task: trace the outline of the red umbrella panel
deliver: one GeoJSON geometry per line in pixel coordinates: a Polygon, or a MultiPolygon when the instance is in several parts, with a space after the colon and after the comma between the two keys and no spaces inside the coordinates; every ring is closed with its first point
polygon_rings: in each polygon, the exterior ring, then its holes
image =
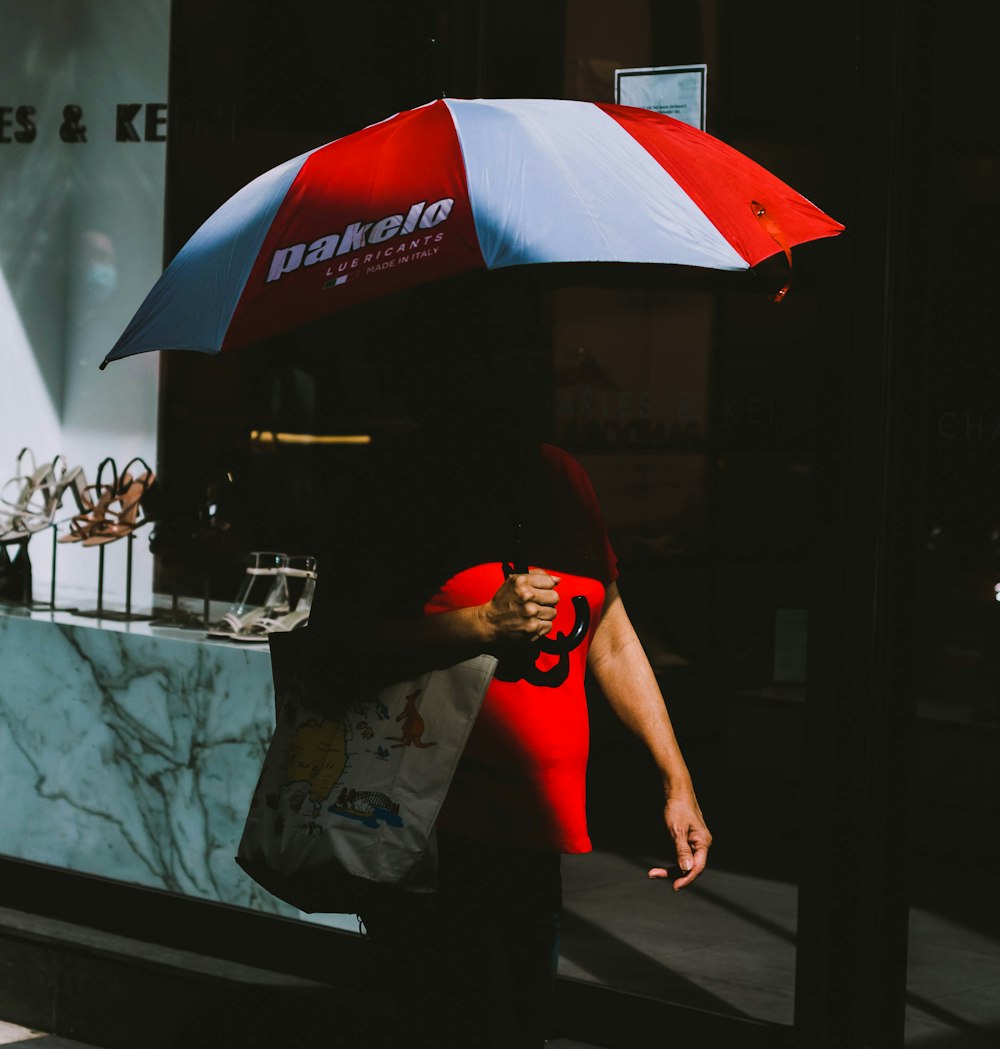
{"type": "Polygon", "coordinates": [[[363,302],[467,271],[545,263],[628,262],[745,270],[800,243],[838,234],[844,227],[764,168],[713,136],[666,116],[639,108],[561,100],[442,100],[405,112],[315,149],[261,175],[218,208],[173,259],[103,363],[150,350],[187,349],[215,354],[259,341],[363,302]]]}

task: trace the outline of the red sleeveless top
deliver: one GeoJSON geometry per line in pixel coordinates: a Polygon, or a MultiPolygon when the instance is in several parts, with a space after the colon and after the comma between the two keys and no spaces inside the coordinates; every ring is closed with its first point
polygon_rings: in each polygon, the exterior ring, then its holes
{"type": "MultiPolygon", "coordinates": [[[[564,451],[548,445],[542,446],[542,480],[549,496],[541,525],[526,530],[525,550],[531,567],[559,577],[557,616],[547,642],[558,651],[540,651],[534,661],[502,660],[470,737],[437,823],[443,829],[516,847],[575,853],[591,850],[586,817],[586,772],[589,747],[589,723],[584,685],[588,649],[602,612],[606,585],[617,577],[616,559],[609,542],[595,493],[583,467],[564,451]]],[[[425,603],[424,614],[437,614],[489,601],[503,582],[500,550],[497,560],[473,564],[449,577],[425,603]]]]}

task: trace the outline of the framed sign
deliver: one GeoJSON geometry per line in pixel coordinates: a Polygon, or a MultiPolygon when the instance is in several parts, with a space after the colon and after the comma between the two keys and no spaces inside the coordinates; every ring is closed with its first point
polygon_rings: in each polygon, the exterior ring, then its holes
{"type": "Polygon", "coordinates": [[[617,103],[649,109],[672,117],[701,130],[705,130],[707,64],[630,68],[615,70],[615,99],[617,103]]]}

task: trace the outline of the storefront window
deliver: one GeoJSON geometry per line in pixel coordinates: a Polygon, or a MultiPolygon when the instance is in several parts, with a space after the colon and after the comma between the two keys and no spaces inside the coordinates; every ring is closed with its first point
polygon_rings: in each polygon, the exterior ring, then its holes
{"type": "MultiPolygon", "coordinates": [[[[22,463],[79,469],[87,485],[96,483],[100,461],[110,456],[122,467],[136,457],[155,464],[158,386],[156,359],[138,361],[128,373],[99,372],[98,365],[162,269],[170,3],[166,0],[64,3],[60,0],[9,0],[3,7],[0,41],[0,342],[5,377],[0,385],[0,487],[17,478],[19,451],[29,449],[22,463]]],[[[60,508],[33,518],[30,551],[36,600],[55,598],[60,607],[94,607],[99,577],[98,551],[67,543],[56,549],[49,524],[60,523],[62,536],[77,505],[68,490],[60,508]]],[[[107,607],[120,607],[127,587],[126,543],[109,546],[103,575],[107,607]]],[[[140,543],[131,562],[135,605],[149,606],[154,565],[145,543],[140,543]]],[[[17,483],[3,489],[4,500],[16,502],[17,483]]]]}
{"type": "MultiPolygon", "coordinates": [[[[817,508],[814,475],[817,405],[818,288],[807,247],[795,251],[793,288],[781,306],[772,303],[766,272],[734,280],[711,274],[631,272],[551,294],[555,434],[586,464],[598,491],[621,562],[620,588],[668,701],[714,836],[711,870],[690,893],[675,896],[644,880],[645,868],[670,852],[658,818],[656,778],[641,751],[592,695],[593,745],[589,789],[597,857],[567,861],[567,916],[561,972],[567,976],[719,1013],[791,1025],[793,1018],[797,887],[800,833],[807,817],[799,803],[809,604],[817,508]]],[[[802,122],[800,113],[817,99],[799,100],[791,113],[735,50],[721,66],[720,42],[738,36],[741,13],[710,4],[657,5],[638,2],[626,5],[570,4],[567,8],[565,91],[569,97],[614,102],[615,69],[706,64],[708,89],[707,129],[774,170],[814,200],[821,198],[815,113],[802,122]],[[740,104],[737,93],[751,76],[762,111],[740,104]]]]}
{"type": "MultiPolygon", "coordinates": [[[[16,472],[19,449],[81,465],[90,483],[105,456],[156,466],[157,512],[127,564],[133,600],[160,627],[202,635],[236,597],[252,550],[311,556],[338,531],[374,449],[413,426],[413,389],[400,382],[399,362],[529,345],[539,360],[539,429],[583,463],[595,485],[621,566],[620,590],[670,707],[715,843],[706,877],[679,895],[644,873],[671,858],[654,767],[590,683],[592,742],[588,789],[593,855],[566,857],[561,974],[569,981],[745,1021],[823,1027],[832,986],[861,987],[866,975],[827,979],[861,937],[831,928],[855,900],[816,869],[826,847],[841,849],[868,791],[889,807],[905,778],[874,775],[873,747],[906,721],[913,734],[883,760],[892,773],[908,764],[910,917],[906,1045],[973,1045],[999,1023],[996,907],[1000,667],[992,635],[1000,609],[1000,506],[994,485],[1000,436],[1000,373],[993,261],[1000,224],[1000,161],[983,99],[992,98],[992,54],[971,5],[916,4],[900,45],[877,5],[842,22],[843,55],[824,57],[794,4],[767,11],[723,0],[569,0],[564,4],[439,0],[375,5],[7,1],[0,50],[0,327],[7,381],[0,385],[0,485],[16,472]],[[714,133],[823,206],[838,163],[838,199],[857,203],[848,152],[881,173],[906,172],[884,215],[866,198],[855,243],[879,248],[849,259],[834,291],[823,242],[795,247],[790,275],[780,253],[751,274],[637,266],[526,267],[423,287],[219,357],[179,352],[143,355],[98,372],[97,366],[163,268],[205,218],[257,174],[326,142],[438,97],[544,97],[615,103],[617,73],[666,67],[699,69],[705,94],[682,101],[714,133]],[[911,111],[894,127],[907,141],[870,143],[877,105],[861,88],[907,78],[911,111]],[[808,857],[812,803],[838,816],[808,857]],[[825,603],[817,583],[843,571],[857,552],[856,575],[825,603]],[[864,763],[849,805],[834,795],[853,774],[842,754],[864,763]],[[850,417],[849,397],[871,379],[873,396],[850,417]],[[868,69],[835,79],[869,45],[868,69]],[[790,291],[779,305],[771,295],[791,275],[790,291]],[[847,286],[864,302],[831,301],[847,286]]],[[[130,705],[148,702],[114,677],[125,658],[116,650],[84,661],[104,674],[84,703],[74,681],[54,690],[105,742],[79,751],[124,770],[121,753],[161,753],[130,705]],[[103,704],[115,692],[125,732],[118,752],[103,704]]],[[[37,600],[57,577],[59,606],[93,605],[103,555],[80,544],[48,547],[49,530],[31,540],[37,600]]],[[[10,783],[49,783],[47,762],[62,751],[31,725],[46,712],[24,688],[17,692],[10,783]]],[[[77,820],[78,840],[11,845],[7,857],[108,876],[89,856],[101,835],[77,820]]],[[[255,733],[271,714],[264,645],[242,691],[266,716],[241,728],[248,776],[264,743],[255,733]]],[[[167,865],[135,878],[116,860],[119,875],[138,884],[245,905],[211,879],[193,886],[167,865]]],[[[902,921],[866,994],[902,993],[902,921]]],[[[162,736],[192,720],[181,661],[174,660],[162,736]]],[[[15,640],[31,616],[7,556],[4,629],[15,640]]],[[[106,601],[120,605],[126,583],[125,543],[107,547],[106,601]]],[[[892,922],[895,867],[883,862],[867,914],[892,922]]],[[[158,827],[165,771],[154,763],[137,795],[158,827]]],[[[235,787],[222,808],[230,838],[246,803],[235,787]]],[[[179,743],[171,767],[182,777],[199,765],[179,743]]],[[[199,678],[191,693],[207,703],[224,700],[199,678]]],[[[859,1008],[844,1029],[877,1024],[859,1008]]],[[[902,999],[868,1010],[891,1020],[902,999]]],[[[862,829],[870,843],[887,807],[862,829]]],[[[337,568],[319,563],[319,591],[337,568]]],[[[34,834],[30,806],[17,818],[34,834]]]]}
{"type": "Polygon", "coordinates": [[[990,262],[1000,242],[1000,174],[995,137],[988,133],[979,99],[988,97],[991,64],[985,43],[969,32],[968,4],[943,10],[931,4],[932,16],[924,26],[926,120],[915,140],[926,183],[915,177],[908,186],[908,207],[915,245],[909,267],[913,375],[906,412],[916,439],[900,470],[913,486],[906,506],[910,562],[912,605],[907,621],[913,658],[909,683],[916,703],[911,759],[910,925],[906,1042],[907,1046],[984,1045],[1000,1022],[1000,923],[993,898],[1000,861],[996,830],[1000,793],[996,754],[1000,720],[1000,677],[995,638],[1000,610],[1000,509],[996,481],[1000,450],[1000,366],[997,355],[1000,321],[990,262]],[[958,106],[941,91],[945,61],[960,52],[968,94],[958,106]],[[949,204],[949,221],[941,224],[928,215],[920,199],[929,181],[949,204]]]}
{"type": "MultiPolygon", "coordinates": [[[[498,302],[511,286],[516,302],[500,310],[544,358],[551,388],[546,435],[582,461],[595,483],[621,565],[620,589],[665,693],[715,839],[711,871],[694,890],[678,895],[645,878],[646,867],[672,859],[660,814],[660,786],[650,761],[592,689],[592,753],[588,790],[596,855],[566,858],[566,914],[561,973],[572,979],[737,1017],[792,1024],[799,842],[805,816],[800,807],[806,645],[817,504],[814,484],[821,279],[811,260],[822,244],[795,249],[792,288],[780,306],[771,297],[787,276],[782,263],[746,275],[631,266],[491,276],[498,302]]],[[[561,19],[549,14],[524,35],[518,28],[530,5],[482,5],[478,26],[464,5],[429,4],[408,14],[414,40],[437,25],[437,59],[417,48],[404,67],[389,63],[374,95],[344,69],[318,65],[316,75],[340,102],[331,120],[307,106],[278,128],[275,102],[243,106],[268,94],[246,80],[248,47],[223,54],[218,67],[191,66],[178,99],[172,218],[175,249],[203,215],[268,165],[433,96],[437,75],[446,94],[615,101],[615,70],[677,65],[706,67],[706,127],[818,202],[822,200],[820,85],[799,48],[783,47],[795,93],[732,43],[759,28],[736,5],[627,3],[611,6],[597,1],[566,3],[561,19]],[[239,134],[197,127],[183,100],[233,93],[239,134]]],[[[309,445],[276,439],[278,434],[368,435],[376,443],[406,425],[408,409],[385,381],[392,354],[434,355],[441,340],[465,340],[469,354],[481,347],[483,322],[462,282],[368,307],[218,361],[173,354],[164,361],[163,473],[177,513],[209,521],[203,559],[182,544],[159,559],[160,589],[224,602],[236,592],[246,552],[253,547],[303,553],[350,508],[353,471],[365,469],[366,445],[309,445]]],[[[267,40],[272,57],[301,48],[279,25],[267,40]]],[[[770,39],[795,34],[788,24],[769,28],[770,39]]]]}

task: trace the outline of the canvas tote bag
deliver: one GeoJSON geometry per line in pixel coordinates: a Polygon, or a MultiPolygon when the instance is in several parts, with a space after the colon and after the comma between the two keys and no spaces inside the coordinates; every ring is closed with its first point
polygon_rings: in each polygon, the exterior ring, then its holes
{"type": "Polygon", "coordinates": [[[276,724],[250,804],[235,862],[266,891],[305,912],[357,913],[374,894],[387,889],[432,892],[436,883],[435,820],[498,662],[487,654],[372,691],[342,688],[333,679],[319,684],[305,669],[309,627],[269,637],[276,706],[276,724]]]}

